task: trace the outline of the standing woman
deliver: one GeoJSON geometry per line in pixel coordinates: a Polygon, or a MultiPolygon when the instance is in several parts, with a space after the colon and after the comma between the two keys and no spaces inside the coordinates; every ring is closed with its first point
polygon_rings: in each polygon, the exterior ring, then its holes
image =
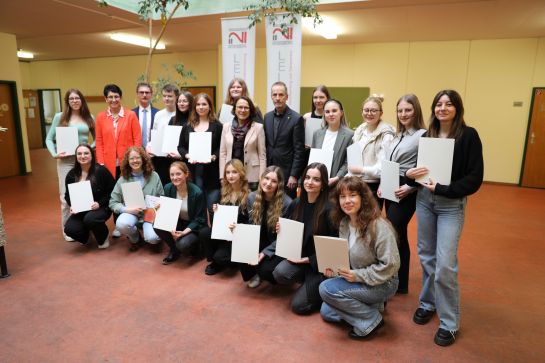
{"type": "Polygon", "coordinates": [[[222,130],[222,125],[217,119],[214,112],[214,107],[209,96],[203,92],[194,97],[194,106],[190,115],[189,122],[182,130],[178,147],[178,151],[184,160],[188,161],[191,174],[196,185],[204,192],[207,203],[207,207],[210,212],[213,203],[218,200],[220,188],[219,175],[219,153],[222,130]],[[206,163],[194,162],[189,159],[189,135],[193,132],[212,132],[211,162],[206,163]]]}
{"type": "Polygon", "coordinates": [[[350,338],[359,340],[371,337],[385,324],[380,312],[384,306],[385,301],[396,293],[398,282],[397,273],[400,263],[395,232],[390,223],[382,217],[376,201],[366,183],[359,177],[345,177],[337,184],[333,197],[335,204],[332,211],[332,220],[335,225],[339,225],[339,236],[348,240],[350,263],[349,268],[339,268],[337,272],[327,268],[325,274],[329,279],[320,284],[319,292],[323,300],[321,315],[325,321],[338,323],[344,320],[353,327],[349,334],[350,338]]]}
{"type": "MultiPolygon", "coordinates": [[[[250,98],[246,82],[242,78],[234,77],[230,82],[227,89],[227,92],[224,103],[228,105],[235,106],[235,102],[239,97],[244,96],[250,98]]],[[[255,107],[255,114],[252,119],[252,120],[257,122],[263,125],[263,116],[261,112],[258,107],[255,107]]],[[[221,107],[218,111],[218,116],[221,112],[221,107]]]]}
{"type": "MultiPolygon", "coordinates": [[[[94,153],[90,145],[83,143],[76,148],[76,161],[73,168],[68,172],[65,182],[66,185],[88,180],[90,182],[94,201],[90,211],[75,213],[71,211],[71,215],[67,221],[64,230],[66,235],[82,244],[87,244],[90,236],[90,232],[92,232],[98,244],[98,248],[108,248],[110,244],[108,238],[109,232],[105,222],[111,217],[111,211],[108,205],[111,193],[115,185],[115,181],[107,169],[100,165],[96,164],[94,153]]],[[[71,206],[70,196],[67,188],[65,195],[66,203],[71,206]]]]}
{"type": "Polygon", "coordinates": [[[334,185],[341,178],[346,175],[348,171],[347,164],[347,147],[351,145],[354,132],[347,127],[343,107],[341,102],[334,99],[329,99],[324,106],[324,128],[316,131],[313,136],[312,147],[315,148],[333,150],[333,160],[329,174],[328,185],[334,185]]]}
{"type": "MultiPolygon", "coordinates": [[[[70,215],[70,208],[65,199],[66,188],[65,183],[66,176],[70,170],[74,167],[75,156],[71,155],[67,155],[63,152],[57,154],[56,149],[56,127],[76,127],[78,131],[78,135],[79,143],[88,143],[90,134],[95,138],[95,122],[90,112],[85,99],[81,92],[77,89],[70,89],[65,93],[64,100],[64,111],[56,114],[53,119],[45,141],[49,152],[57,161],[57,170],[59,186],[59,192],[61,204],[61,220],[64,237],[66,241],[73,241],[73,239],[64,233],[64,227],[70,215]]],[[[92,146],[94,148],[94,140],[92,146]]]]}
{"type": "Polygon", "coordinates": [[[182,206],[179,215],[176,230],[171,232],[155,229],[155,231],[160,237],[169,247],[169,254],[163,260],[162,264],[167,265],[177,260],[181,254],[199,248],[199,230],[206,226],[205,199],[203,194],[199,187],[189,181],[190,177],[190,173],[187,166],[184,162],[176,161],[170,165],[170,176],[171,182],[165,186],[165,196],[182,200],[182,206]]]}
{"type": "Polygon", "coordinates": [[[361,177],[369,186],[378,203],[378,208],[382,210],[383,199],[377,196],[377,191],[380,183],[381,167],[381,160],[385,158],[385,151],[389,146],[395,134],[394,128],[382,120],[383,110],[382,106],[383,98],[379,96],[373,95],[363,101],[362,114],[364,122],[356,129],[353,139],[354,143],[359,143],[362,151],[363,166],[351,166],[348,168],[350,173],[361,177]]]}
{"type": "Polygon", "coordinates": [[[223,176],[226,163],[233,159],[238,159],[243,163],[251,190],[256,190],[260,175],[263,173],[266,167],[266,152],[265,135],[263,125],[254,121],[256,113],[255,107],[251,99],[246,96],[242,96],[235,101],[233,112],[234,117],[232,122],[224,124],[221,137],[220,150],[219,173],[223,176]]]}
{"type": "Polygon", "coordinates": [[[190,112],[192,108],[193,102],[193,98],[192,94],[188,91],[181,91],[177,99],[177,104],[176,113],[170,120],[168,125],[181,126],[186,126],[188,123],[190,112]]]}
{"type": "Polygon", "coordinates": [[[154,171],[150,158],[141,146],[133,146],[128,148],[123,159],[121,169],[121,175],[112,192],[109,204],[110,208],[114,213],[119,214],[116,223],[116,228],[124,235],[128,237],[130,244],[129,251],[134,252],[139,249],[140,235],[137,226],[141,223],[143,232],[143,240],[148,243],[155,246],[155,251],[158,252],[160,248],[160,239],[154,231],[152,223],[143,220],[144,212],[143,208],[129,208],[125,205],[121,185],[130,182],[140,182],[144,196],[149,195],[157,197],[163,195],[163,187],[159,175],[154,171]]]}
{"type": "Polygon", "coordinates": [[[258,265],[241,264],[240,268],[243,280],[247,283],[248,287],[255,288],[259,286],[262,278],[272,283],[276,282],[272,274],[274,267],[284,259],[275,255],[276,238],[277,234],[276,229],[278,221],[280,217],[287,218],[291,215],[292,207],[292,199],[284,193],[284,179],[281,167],[272,165],[266,168],[261,177],[257,191],[251,193],[248,198],[248,206],[249,224],[261,225],[260,234],[258,265]]]}
{"type": "MultiPolygon", "coordinates": [[[[420,303],[413,317],[413,321],[418,324],[427,324],[436,310],[441,323],[434,339],[435,343],[442,346],[447,346],[454,343],[460,322],[460,305],[459,301],[457,249],[464,221],[467,196],[476,192],[482,183],[484,168],[481,142],[477,131],[473,128],[466,126],[464,119],[464,109],[461,97],[455,90],[442,90],[435,96],[431,108],[431,118],[426,136],[438,138],[455,138],[451,180],[450,185],[442,185],[430,179],[419,188],[416,203],[416,211],[418,223],[418,251],[423,271],[423,286],[419,297],[420,303]]],[[[410,168],[406,174],[408,178],[415,179],[428,173],[427,167],[410,168]]]]}
{"type": "Polygon", "coordinates": [[[304,223],[303,242],[302,246],[301,259],[295,260],[284,259],[273,269],[272,274],[276,282],[285,285],[300,282],[301,284],[292,298],[291,307],[296,314],[308,314],[318,310],[322,302],[319,293],[319,284],[324,280],[324,276],[318,270],[314,240],[314,235],[329,236],[337,236],[338,232],[331,222],[328,187],[328,177],[326,165],[319,163],[310,163],[303,172],[303,186],[300,197],[294,200],[292,219],[296,221],[304,223]]]}
{"type": "MultiPolygon", "coordinates": [[[[231,159],[224,167],[221,192],[221,196],[218,202],[221,205],[238,206],[238,215],[236,223],[248,224],[248,213],[247,208],[249,192],[248,181],[246,177],[246,172],[241,161],[237,159],[231,159]]],[[[231,248],[232,242],[230,241],[211,239],[211,228],[202,228],[201,239],[204,245],[207,259],[210,263],[206,266],[205,273],[208,275],[213,275],[219,272],[231,264],[231,248]]],[[[213,204],[213,210],[215,214],[217,211],[217,204],[213,204]]]]}
{"type": "Polygon", "coordinates": [[[331,97],[328,88],[324,85],[319,85],[313,90],[312,95],[311,112],[306,113],[303,117],[305,121],[309,118],[316,118],[321,119],[324,115],[324,107],[326,103],[331,97]]]}
{"type": "Polygon", "coordinates": [[[386,160],[388,160],[399,163],[400,178],[399,183],[400,187],[395,192],[396,197],[400,199],[398,203],[389,200],[385,200],[386,215],[396,230],[398,236],[400,260],[401,264],[398,274],[399,278],[398,294],[408,294],[408,284],[410,260],[410,249],[408,240],[407,227],[415,211],[416,205],[416,187],[412,187],[407,184],[407,180],[405,174],[407,170],[416,166],[419,141],[420,137],[425,133],[423,117],[420,104],[416,95],[412,94],[408,94],[401,97],[397,103],[397,130],[396,135],[386,154],[386,160]]]}

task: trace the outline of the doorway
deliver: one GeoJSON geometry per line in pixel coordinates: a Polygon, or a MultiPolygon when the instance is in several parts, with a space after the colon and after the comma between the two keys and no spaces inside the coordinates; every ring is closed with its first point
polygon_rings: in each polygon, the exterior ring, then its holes
{"type": "Polygon", "coordinates": [[[22,139],[22,135],[20,125],[20,120],[19,107],[17,99],[16,83],[12,81],[0,81],[0,155],[2,155],[2,161],[0,164],[0,177],[6,177],[24,174],[25,169],[22,139]]]}
{"type": "Polygon", "coordinates": [[[523,164],[521,175],[520,185],[524,187],[545,188],[545,97],[545,87],[535,87],[533,91],[526,141],[523,164]]]}
{"type": "Polygon", "coordinates": [[[41,123],[42,134],[44,135],[43,141],[45,146],[45,137],[49,131],[53,119],[56,113],[62,112],[62,107],[61,94],[60,89],[38,89],[39,108],[41,123]]]}

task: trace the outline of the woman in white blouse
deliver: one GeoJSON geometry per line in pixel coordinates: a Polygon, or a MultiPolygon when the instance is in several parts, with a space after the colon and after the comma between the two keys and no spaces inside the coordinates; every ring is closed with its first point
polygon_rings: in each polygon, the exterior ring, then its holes
{"type": "Polygon", "coordinates": [[[381,160],[385,158],[385,152],[388,148],[394,137],[395,131],[393,127],[382,120],[383,111],[382,104],[383,100],[382,96],[372,95],[363,102],[362,112],[363,122],[356,130],[352,141],[359,144],[362,150],[363,166],[349,166],[348,171],[353,175],[361,176],[371,190],[374,196],[377,200],[379,209],[382,209],[383,200],[377,196],[377,191],[380,183],[381,167],[381,160]]]}

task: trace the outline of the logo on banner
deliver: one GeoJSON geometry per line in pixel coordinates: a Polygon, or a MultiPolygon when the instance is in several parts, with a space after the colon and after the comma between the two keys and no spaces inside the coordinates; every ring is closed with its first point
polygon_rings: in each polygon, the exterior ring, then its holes
{"type": "Polygon", "coordinates": [[[227,39],[227,46],[230,48],[241,48],[246,47],[247,43],[247,31],[245,30],[238,29],[234,29],[229,32],[227,39]]]}
{"type": "Polygon", "coordinates": [[[273,44],[282,44],[291,43],[293,39],[293,27],[289,26],[284,34],[282,28],[278,27],[274,28],[272,32],[272,36],[273,44]]]}

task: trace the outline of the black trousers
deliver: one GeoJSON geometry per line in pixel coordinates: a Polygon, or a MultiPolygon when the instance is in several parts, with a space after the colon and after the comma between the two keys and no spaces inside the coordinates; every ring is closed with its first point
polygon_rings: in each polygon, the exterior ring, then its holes
{"type": "Polygon", "coordinates": [[[109,232],[105,222],[108,220],[111,214],[111,210],[108,208],[99,207],[98,209],[71,215],[65,225],[64,229],[64,233],[75,240],[85,244],[89,238],[89,232],[93,232],[98,244],[103,244],[107,238],[109,232]]]}
{"type": "MultiPolygon", "coordinates": [[[[171,253],[189,253],[189,252],[198,254],[200,251],[200,242],[198,232],[193,231],[186,235],[176,240],[174,238],[170,232],[154,228],[155,233],[169,246],[171,253]]],[[[188,226],[188,221],[178,220],[176,231],[182,231],[188,226]]]]}
{"type": "Polygon", "coordinates": [[[398,248],[400,256],[400,268],[398,273],[399,279],[399,283],[398,290],[408,290],[408,283],[410,260],[410,249],[408,239],[407,227],[415,211],[417,192],[415,191],[404,198],[398,203],[387,200],[385,202],[387,217],[394,227],[398,235],[398,248]]]}
{"type": "Polygon", "coordinates": [[[232,265],[231,258],[231,250],[232,242],[223,240],[211,239],[211,228],[207,227],[200,229],[199,238],[203,246],[206,259],[210,262],[214,262],[225,267],[232,265]]]}
{"type": "Polygon", "coordinates": [[[256,266],[251,265],[247,264],[240,264],[240,270],[243,280],[246,281],[250,280],[254,275],[258,274],[262,280],[266,280],[272,284],[276,284],[276,281],[273,275],[273,271],[278,264],[284,260],[284,258],[274,255],[270,257],[266,255],[261,262],[256,266]]]}
{"type": "Polygon", "coordinates": [[[162,157],[156,156],[152,158],[152,163],[154,167],[155,172],[156,171],[160,178],[162,185],[164,186],[170,182],[170,175],[169,171],[171,163],[175,160],[174,159],[167,157],[162,157]]]}

